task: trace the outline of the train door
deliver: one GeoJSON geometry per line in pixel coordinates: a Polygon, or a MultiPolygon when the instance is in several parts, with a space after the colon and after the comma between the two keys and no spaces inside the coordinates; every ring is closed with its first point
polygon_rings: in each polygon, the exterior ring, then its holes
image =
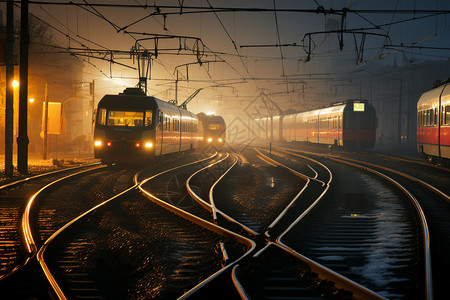
{"type": "Polygon", "coordinates": [[[342,132],[341,119],[341,115],[338,115],[337,124],[338,136],[337,134],[338,138],[338,145],[341,146],[342,146],[343,142],[342,144],[342,132]]]}
{"type": "Polygon", "coordinates": [[[158,118],[158,123],[156,129],[156,142],[155,155],[162,155],[163,148],[163,144],[164,126],[164,115],[162,111],[159,111],[158,118]],[[159,147],[159,154],[157,154],[158,149],[159,147]]]}

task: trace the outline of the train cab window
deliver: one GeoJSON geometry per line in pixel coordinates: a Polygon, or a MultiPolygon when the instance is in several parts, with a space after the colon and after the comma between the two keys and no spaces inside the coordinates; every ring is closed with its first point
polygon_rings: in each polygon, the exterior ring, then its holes
{"type": "Polygon", "coordinates": [[[145,126],[148,127],[152,126],[152,118],[153,114],[151,110],[147,110],[145,113],[145,126]]]}
{"type": "Polygon", "coordinates": [[[212,124],[208,124],[208,129],[211,130],[221,130],[222,128],[221,129],[221,124],[219,123],[220,124],[214,123],[210,123],[212,124]]]}
{"type": "Polygon", "coordinates": [[[107,122],[108,126],[113,126],[134,127],[142,127],[143,125],[144,116],[144,112],[128,111],[109,111],[107,119],[107,122]]]}
{"type": "Polygon", "coordinates": [[[98,117],[97,122],[99,125],[106,125],[106,119],[107,113],[106,109],[102,108],[101,108],[98,113],[98,117]]]}

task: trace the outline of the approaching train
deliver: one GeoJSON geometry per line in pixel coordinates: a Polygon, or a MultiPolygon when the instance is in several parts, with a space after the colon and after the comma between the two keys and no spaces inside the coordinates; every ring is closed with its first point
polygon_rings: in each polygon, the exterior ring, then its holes
{"type": "Polygon", "coordinates": [[[200,113],[197,115],[199,122],[200,147],[206,147],[211,144],[214,148],[221,147],[225,144],[226,138],[226,125],[223,117],[215,115],[207,115],[204,113],[200,113]]]}
{"type": "Polygon", "coordinates": [[[422,94],[417,104],[417,145],[419,153],[433,163],[446,166],[450,166],[450,81],[447,81],[440,85],[437,84],[435,88],[422,94]]]}
{"type": "Polygon", "coordinates": [[[120,162],[137,162],[143,159],[168,154],[189,151],[197,148],[199,139],[198,132],[198,120],[195,114],[174,105],[146,95],[140,88],[127,88],[124,92],[117,95],[105,95],[98,104],[95,120],[94,135],[94,152],[95,158],[99,158],[105,163],[120,162]]]}
{"type": "Polygon", "coordinates": [[[301,142],[339,146],[349,149],[356,150],[370,149],[375,145],[376,137],[377,119],[375,109],[365,100],[346,100],[348,101],[338,103],[325,107],[309,111],[268,118],[262,118],[255,120],[256,125],[254,131],[260,138],[272,141],[301,142]]]}

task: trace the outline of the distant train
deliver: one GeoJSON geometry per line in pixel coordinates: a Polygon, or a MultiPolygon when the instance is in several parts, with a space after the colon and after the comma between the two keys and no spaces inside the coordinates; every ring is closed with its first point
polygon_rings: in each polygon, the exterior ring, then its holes
{"type": "Polygon", "coordinates": [[[420,154],[434,164],[444,165],[450,168],[450,80],[442,84],[436,84],[435,88],[422,94],[417,104],[417,147],[420,154]]]}
{"type": "Polygon", "coordinates": [[[106,95],[100,100],[96,111],[94,131],[94,155],[105,163],[120,162],[137,162],[143,159],[174,153],[178,153],[197,149],[199,139],[198,130],[198,120],[195,114],[174,105],[146,95],[141,89],[133,88],[128,88],[118,95],[106,95]]]}
{"type": "Polygon", "coordinates": [[[223,117],[215,115],[207,115],[204,113],[197,114],[199,122],[200,147],[206,147],[209,145],[213,146],[214,148],[221,147],[225,144],[226,140],[226,125],[223,117]]]}
{"type": "Polygon", "coordinates": [[[280,141],[291,142],[305,142],[343,147],[348,149],[357,150],[371,149],[374,145],[376,140],[377,119],[375,109],[365,100],[349,100],[309,111],[279,116],[268,117],[256,119],[252,130],[262,139],[278,142],[280,141]]]}

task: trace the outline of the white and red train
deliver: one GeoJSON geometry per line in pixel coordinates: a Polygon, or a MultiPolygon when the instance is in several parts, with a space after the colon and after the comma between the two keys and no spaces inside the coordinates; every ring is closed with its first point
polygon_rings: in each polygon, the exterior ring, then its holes
{"type": "Polygon", "coordinates": [[[196,149],[199,141],[198,124],[198,119],[196,115],[184,109],[153,97],[147,96],[141,89],[129,88],[119,95],[105,95],[98,104],[96,112],[94,131],[94,155],[105,163],[120,162],[138,162],[144,159],[168,154],[185,152],[196,149]]]}
{"type": "Polygon", "coordinates": [[[450,166],[450,82],[448,81],[433,89],[422,94],[417,104],[417,144],[418,152],[432,163],[441,165],[450,166]]]}
{"type": "Polygon", "coordinates": [[[255,120],[251,130],[261,139],[277,142],[281,141],[290,142],[307,142],[315,144],[320,144],[338,146],[354,150],[361,150],[373,148],[376,138],[377,119],[375,109],[365,100],[349,100],[324,107],[309,111],[278,116],[259,118],[255,120]]]}
{"type": "Polygon", "coordinates": [[[204,147],[221,148],[225,144],[226,140],[226,125],[224,120],[222,116],[214,115],[208,115],[204,113],[197,114],[199,122],[199,132],[200,138],[199,147],[204,147]]]}

